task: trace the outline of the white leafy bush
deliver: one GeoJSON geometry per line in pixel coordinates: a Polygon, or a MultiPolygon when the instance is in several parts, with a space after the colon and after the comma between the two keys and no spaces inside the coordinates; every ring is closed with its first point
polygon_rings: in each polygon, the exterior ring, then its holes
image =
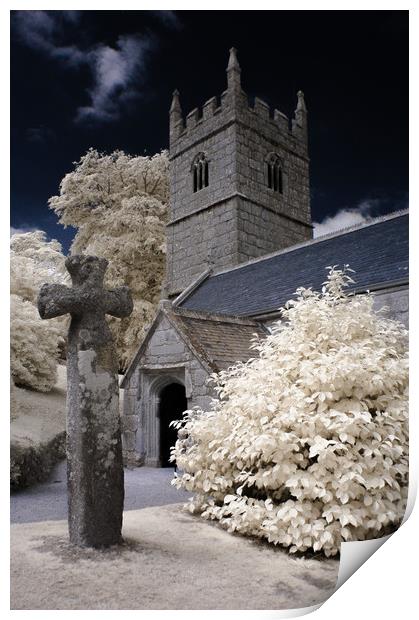
{"type": "Polygon", "coordinates": [[[178,424],[178,440],[171,454],[181,472],[172,484],[195,493],[188,508],[208,519],[216,519],[231,531],[264,538],[293,552],[322,551],[328,556],[337,554],[342,539],[348,541],[380,537],[387,530],[398,525],[404,513],[407,493],[408,461],[408,378],[407,333],[403,326],[374,312],[371,295],[347,296],[343,289],[351,280],[346,270],[331,268],[321,293],[305,289],[297,289],[297,299],[287,303],[282,319],[272,327],[272,334],[254,345],[260,356],[213,376],[218,397],[214,400],[210,411],[190,410],[178,424]]]}
{"type": "Polygon", "coordinates": [[[10,240],[11,300],[11,373],[13,381],[18,385],[45,392],[51,390],[56,381],[56,370],[60,347],[64,344],[68,321],[66,316],[47,321],[42,321],[37,310],[37,298],[41,285],[46,282],[64,283],[68,281],[64,266],[65,259],[59,243],[54,240],[48,242],[43,231],[12,235],[10,240]]]}

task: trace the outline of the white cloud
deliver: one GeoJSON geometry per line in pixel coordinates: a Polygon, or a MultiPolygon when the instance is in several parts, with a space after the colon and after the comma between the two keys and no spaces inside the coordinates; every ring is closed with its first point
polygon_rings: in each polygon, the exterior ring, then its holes
{"type": "Polygon", "coordinates": [[[340,209],[334,216],[328,216],[320,222],[313,222],[314,229],[313,232],[314,237],[320,237],[342,229],[361,224],[367,223],[373,219],[372,211],[378,204],[380,200],[375,199],[362,201],[357,207],[348,208],[350,207],[340,209]]]}
{"type": "MultiPolygon", "coordinates": [[[[67,68],[75,69],[81,66],[89,67],[92,83],[88,90],[89,104],[78,108],[75,121],[81,122],[85,120],[104,121],[117,120],[123,103],[138,95],[137,88],[145,72],[146,53],[151,47],[151,38],[147,36],[128,35],[119,37],[114,47],[102,44],[92,45],[83,49],[76,43],[68,44],[69,38],[77,36],[77,31],[73,26],[79,22],[81,16],[79,11],[16,11],[13,16],[13,25],[18,36],[25,45],[61,62],[67,68]]],[[[174,16],[165,18],[175,20],[174,16]]]]}
{"type": "Polygon", "coordinates": [[[181,22],[174,10],[156,10],[152,12],[166,27],[177,29],[181,27],[181,22]]]}
{"type": "Polygon", "coordinates": [[[67,24],[74,24],[78,22],[81,14],[77,11],[54,11],[32,10],[22,10],[13,12],[12,23],[21,41],[29,47],[54,55],[56,51],[61,49],[58,41],[63,34],[67,24]]]}
{"type": "Polygon", "coordinates": [[[53,35],[55,28],[55,21],[44,11],[28,11],[22,10],[13,14],[12,23],[18,33],[19,37],[27,46],[44,51],[50,51],[53,46],[50,39],[53,35]]]}
{"type": "Polygon", "coordinates": [[[33,231],[40,230],[35,227],[28,226],[16,227],[11,226],[10,229],[10,237],[16,234],[22,234],[30,232],[35,232],[33,231]]]}
{"type": "Polygon", "coordinates": [[[120,36],[115,47],[101,45],[89,53],[89,63],[93,78],[93,86],[89,91],[91,102],[89,106],[79,107],[76,120],[81,121],[86,119],[103,120],[113,120],[118,118],[120,107],[123,102],[136,95],[135,84],[139,83],[145,64],[145,54],[150,48],[150,40],[132,36],[120,36]]]}

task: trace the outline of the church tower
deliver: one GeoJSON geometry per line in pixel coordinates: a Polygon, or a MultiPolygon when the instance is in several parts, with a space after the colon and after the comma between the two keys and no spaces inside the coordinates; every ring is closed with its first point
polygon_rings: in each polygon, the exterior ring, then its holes
{"type": "Polygon", "coordinates": [[[312,237],[309,189],[309,163],[307,145],[307,113],[303,93],[299,90],[297,106],[291,128],[288,119],[282,112],[275,110],[271,113],[268,104],[256,97],[253,108],[249,106],[248,99],[241,87],[241,72],[237,57],[236,50],[232,47],[227,68],[227,90],[222,93],[220,101],[214,96],[203,105],[202,110],[193,109],[184,120],[178,91],[174,91],[170,114],[170,215],[167,227],[167,292],[170,298],[180,293],[209,267],[216,269],[228,268],[249,260],[296,244],[312,237]]]}

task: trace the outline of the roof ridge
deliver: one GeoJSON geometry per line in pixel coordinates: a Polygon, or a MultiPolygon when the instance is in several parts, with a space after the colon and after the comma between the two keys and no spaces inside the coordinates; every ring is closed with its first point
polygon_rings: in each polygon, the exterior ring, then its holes
{"type": "Polygon", "coordinates": [[[232,323],[253,326],[257,326],[258,322],[256,320],[236,315],[215,313],[193,310],[177,306],[173,306],[170,311],[177,316],[182,317],[200,320],[206,320],[216,322],[232,323]]]}
{"type": "Polygon", "coordinates": [[[321,239],[333,237],[338,236],[344,232],[349,232],[353,230],[357,230],[372,225],[398,217],[405,215],[409,212],[408,206],[407,208],[398,210],[386,215],[379,216],[372,218],[360,223],[347,226],[337,229],[333,232],[324,234],[317,237],[314,239],[321,239]]]}
{"type": "Polygon", "coordinates": [[[242,268],[274,257],[283,254],[290,253],[295,250],[311,245],[314,245],[335,237],[342,236],[358,230],[406,215],[409,213],[409,208],[396,211],[386,215],[378,217],[366,222],[349,227],[321,236],[297,244],[256,258],[251,259],[238,265],[228,268],[221,269],[212,273],[210,278],[242,268]]]}

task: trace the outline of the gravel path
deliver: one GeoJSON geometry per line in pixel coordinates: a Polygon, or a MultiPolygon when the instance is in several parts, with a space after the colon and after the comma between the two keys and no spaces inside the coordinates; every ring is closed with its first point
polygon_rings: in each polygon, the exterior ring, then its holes
{"type": "MultiPolygon", "coordinates": [[[[64,461],[55,466],[46,482],[12,494],[11,499],[11,523],[26,523],[53,520],[67,519],[66,470],[66,462],[64,461]]],[[[190,497],[191,493],[177,490],[170,484],[173,474],[173,468],[157,468],[141,467],[131,470],[125,469],[125,511],[184,502],[190,497]]]]}

